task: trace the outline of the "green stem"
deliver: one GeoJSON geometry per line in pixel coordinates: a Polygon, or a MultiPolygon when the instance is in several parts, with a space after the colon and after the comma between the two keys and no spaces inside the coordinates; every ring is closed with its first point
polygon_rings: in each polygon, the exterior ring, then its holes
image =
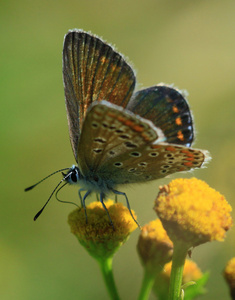
{"type": "Polygon", "coordinates": [[[100,259],[98,260],[105,284],[109,294],[110,295],[110,299],[115,300],[119,300],[120,298],[118,294],[114,279],[113,275],[112,264],[112,257],[108,258],[100,259]]]}
{"type": "Polygon", "coordinates": [[[143,279],[141,288],[138,300],[147,300],[152,289],[154,283],[155,277],[155,276],[156,275],[152,274],[146,270],[145,269],[144,277],[143,279]]]}
{"type": "Polygon", "coordinates": [[[183,273],[184,265],[188,249],[184,247],[185,246],[180,243],[175,243],[174,245],[174,249],[172,261],[171,275],[170,280],[170,284],[169,291],[168,300],[178,300],[182,298],[180,298],[181,292],[182,277],[183,273]]]}

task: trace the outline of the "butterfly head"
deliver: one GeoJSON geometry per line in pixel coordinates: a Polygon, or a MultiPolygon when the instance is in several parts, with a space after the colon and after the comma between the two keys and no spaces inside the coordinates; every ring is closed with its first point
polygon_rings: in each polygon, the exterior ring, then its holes
{"type": "Polygon", "coordinates": [[[62,172],[62,174],[64,177],[64,179],[67,183],[72,184],[78,184],[78,183],[82,178],[83,180],[83,177],[78,167],[74,165],[67,171],[69,172],[65,173],[62,172]]]}

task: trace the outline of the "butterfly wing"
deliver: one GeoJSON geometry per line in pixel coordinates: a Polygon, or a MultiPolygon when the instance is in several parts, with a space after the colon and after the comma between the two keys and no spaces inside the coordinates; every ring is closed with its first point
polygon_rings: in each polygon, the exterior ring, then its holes
{"type": "Polygon", "coordinates": [[[170,143],[188,146],[192,144],[194,136],[193,127],[193,123],[192,116],[190,111],[189,106],[184,96],[177,90],[169,86],[163,85],[158,85],[145,89],[141,90],[135,93],[130,101],[127,106],[127,109],[140,116],[147,119],[152,121],[154,125],[160,128],[164,133],[167,138],[167,142],[170,143]]]}
{"type": "Polygon", "coordinates": [[[103,101],[98,104],[94,104],[88,112],[84,122],[78,149],[78,154],[79,166],[84,176],[88,177],[94,174],[106,182],[110,182],[114,185],[129,183],[142,182],[157,179],[176,172],[189,170],[196,167],[201,167],[206,155],[203,151],[163,142],[165,138],[161,130],[155,127],[153,123],[133,114],[125,109],[124,109],[103,101]]]}
{"type": "Polygon", "coordinates": [[[133,70],[126,62],[123,57],[110,46],[97,37],[83,31],[77,30],[73,30],[66,35],[64,40],[63,55],[63,75],[68,122],[71,142],[76,161],[77,159],[77,154],[78,142],[81,130],[81,126],[83,122],[86,112],[91,103],[98,100],[106,100],[118,105],[126,106],[133,92],[135,85],[135,76],[133,70]]]}
{"type": "Polygon", "coordinates": [[[127,152],[127,150],[134,150],[139,147],[150,143],[156,140],[164,140],[164,136],[161,131],[153,126],[152,123],[137,116],[121,107],[117,106],[106,101],[101,101],[101,102],[93,104],[88,111],[84,122],[78,147],[78,165],[84,175],[90,172],[96,173],[107,161],[108,164],[110,160],[122,154],[127,152]]]}
{"type": "Polygon", "coordinates": [[[105,164],[102,167],[105,173],[109,170],[109,176],[112,176],[112,180],[117,184],[122,184],[144,182],[159,179],[174,173],[184,171],[188,171],[195,168],[200,168],[208,157],[207,151],[189,148],[173,144],[163,143],[158,144],[143,146],[137,149],[133,152],[129,151],[119,156],[105,164]],[[136,153],[134,152],[142,154],[138,157],[132,155],[136,153]]]}

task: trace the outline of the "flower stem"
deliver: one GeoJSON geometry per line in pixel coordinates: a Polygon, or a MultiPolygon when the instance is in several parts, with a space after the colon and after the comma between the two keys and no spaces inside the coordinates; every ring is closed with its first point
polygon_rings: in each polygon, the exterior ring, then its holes
{"type": "Polygon", "coordinates": [[[140,292],[138,299],[139,300],[147,300],[151,291],[152,287],[154,283],[155,276],[156,275],[152,274],[146,270],[145,269],[144,277],[142,283],[141,289],[140,292]]]}
{"type": "Polygon", "coordinates": [[[174,245],[174,249],[172,261],[172,265],[170,281],[168,300],[178,300],[182,298],[180,298],[181,292],[181,288],[182,278],[184,266],[185,261],[188,249],[183,245],[180,243],[175,243],[174,245]]]}
{"type": "Polygon", "coordinates": [[[112,257],[107,258],[99,259],[98,260],[103,277],[106,287],[110,296],[110,299],[114,300],[118,300],[120,299],[115,283],[113,275],[112,264],[112,257]]]}

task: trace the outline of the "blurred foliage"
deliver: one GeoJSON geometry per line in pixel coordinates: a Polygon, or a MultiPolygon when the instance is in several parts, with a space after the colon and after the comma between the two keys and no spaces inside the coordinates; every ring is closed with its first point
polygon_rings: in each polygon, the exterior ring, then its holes
{"type": "MultiPolygon", "coordinates": [[[[1,133],[2,178],[1,183],[1,234],[0,238],[1,258],[0,296],[3,300],[18,299],[58,299],[95,299],[109,299],[97,265],[78,244],[69,231],[67,216],[73,207],[61,204],[53,199],[41,217],[34,224],[33,216],[43,205],[59,179],[59,174],[25,195],[23,189],[55,170],[71,166],[74,160],[70,146],[64,102],[64,96],[62,80],[62,47],[64,34],[71,28],[80,28],[97,34],[117,47],[120,52],[126,55],[136,68],[139,87],[146,87],[160,82],[173,83],[181,89],[187,89],[189,93],[189,101],[194,114],[197,132],[195,147],[210,150],[213,159],[206,169],[194,171],[193,175],[208,182],[208,184],[225,195],[230,204],[235,206],[234,178],[235,166],[234,154],[235,144],[234,107],[235,89],[234,81],[235,75],[235,20],[234,16],[235,4],[234,0],[216,1],[162,0],[136,1],[80,0],[56,1],[2,0],[0,13],[1,51],[0,59],[1,133]]],[[[204,271],[210,270],[211,276],[207,287],[208,293],[200,299],[229,299],[229,293],[221,274],[227,260],[234,256],[234,229],[232,229],[224,243],[213,243],[201,246],[193,252],[193,258],[204,271]]],[[[114,274],[123,299],[136,299],[142,277],[142,270],[135,250],[138,234],[137,230],[125,246],[117,254],[114,261],[114,274]]],[[[160,184],[169,183],[169,178],[152,183],[134,186],[125,189],[141,224],[148,222],[155,217],[152,207],[160,184]]],[[[77,189],[67,187],[58,195],[61,199],[78,202],[77,189]]],[[[178,174],[171,177],[189,177],[193,174],[178,174]]]]}

